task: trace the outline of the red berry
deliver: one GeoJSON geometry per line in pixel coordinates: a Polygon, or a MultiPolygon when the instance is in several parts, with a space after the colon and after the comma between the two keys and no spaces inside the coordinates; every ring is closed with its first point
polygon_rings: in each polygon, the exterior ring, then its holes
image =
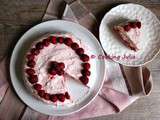
{"type": "Polygon", "coordinates": [[[77,54],[80,55],[84,54],[84,49],[82,48],[78,48],[76,51],[77,54]]]}
{"type": "Polygon", "coordinates": [[[62,70],[58,65],[56,65],[58,66],[53,69],[56,70],[56,71],[58,75],[58,72],[62,70]]]}
{"type": "Polygon", "coordinates": [[[34,67],[36,63],[34,62],[36,61],[30,60],[27,62],[27,66],[31,67],[32,69],[34,67]]]}
{"type": "Polygon", "coordinates": [[[57,71],[57,74],[60,76],[64,74],[64,70],[61,70],[57,71]]]}
{"type": "Polygon", "coordinates": [[[48,93],[44,93],[44,94],[43,98],[47,100],[51,99],[50,98],[49,94],[48,93]]]}
{"type": "Polygon", "coordinates": [[[85,62],[89,61],[89,56],[85,54],[82,54],[80,57],[83,62],[85,62]]]}
{"type": "Polygon", "coordinates": [[[52,64],[58,64],[58,62],[54,61],[49,62],[52,64]]]}
{"type": "Polygon", "coordinates": [[[64,102],[65,100],[65,95],[63,94],[57,94],[57,97],[59,101],[64,102]]]}
{"type": "Polygon", "coordinates": [[[35,73],[35,72],[32,68],[28,68],[27,70],[26,68],[26,73],[29,75],[34,75],[35,73]]]}
{"type": "Polygon", "coordinates": [[[136,22],[136,26],[139,28],[141,28],[141,22],[136,22]]]}
{"type": "Polygon", "coordinates": [[[50,42],[50,38],[46,38],[48,39],[44,39],[42,42],[43,45],[47,47],[48,45],[49,47],[50,42]]]}
{"type": "Polygon", "coordinates": [[[59,37],[58,40],[59,43],[63,43],[64,41],[63,37],[59,37]]]}
{"type": "Polygon", "coordinates": [[[68,92],[65,92],[65,95],[66,99],[70,99],[70,96],[68,92]]]}
{"type": "Polygon", "coordinates": [[[39,90],[38,93],[39,96],[42,97],[44,96],[45,92],[44,90],[39,90]]]}
{"type": "Polygon", "coordinates": [[[32,47],[31,52],[33,55],[37,55],[41,52],[40,51],[34,48],[33,49],[32,47]]]}
{"type": "Polygon", "coordinates": [[[37,90],[37,91],[41,90],[42,86],[43,85],[37,84],[36,84],[32,87],[35,87],[33,88],[37,90]]]}
{"type": "Polygon", "coordinates": [[[129,24],[131,28],[136,28],[137,27],[135,22],[130,22],[129,24]]]}
{"type": "Polygon", "coordinates": [[[72,43],[71,46],[72,49],[75,50],[79,48],[79,45],[76,43],[72,43]]]}
{"type": "Polygon", "coordinates": [[[30,83],[32,84],[38,82],[38,78],[37,75],[30,75],[29,78],[28,78],[30,83]]]}
{"type": "Polygon", "coordinates": [[[36,49],[40,50],[43,49],[44,46],[43,46],[42,42],[38,42],[36,45],[36,49]]]}
{"type": "Polygon", "coordinates": [[[71,38],[65,38],[65,39],[64,43],[68,46],[72,46],[71,45],[73,42],[71,38]]]}
{"type": "Polygon", "coordinates": [[[85,69],[81,71],[82,75],[86,76],[90,76],[91,72],[88,70],[85,69]]]}
{"type": "Polygon", "coordinates": [[[58,66],[62,69],[66,68],[65,67],[65,64],[61,62],[57,64],[59,65],[58,66]]]}
{"type": "Polygon", "coordinates": [[[57,43],[57,38],[54,36],[52,36],[51,41],[54,45],[55,44],[57,43]]]}
{"type": "Polygon", "coordinates": [[[34,60],[34,58],[35,56],[31,54],[28,54],[27,57],[28,60],[34,60]]]}
{"type": "Polygon", "coordinates": [[[52,75],[56,75],[56,72],[53,68],[49,73],[52,75]]]}
{"type": "Polygon", "coordinates": [[[50,100],[53,102],[56,102],[58,99],[56,95],[54,94],[50,96],[50,100]]]}
{"type": "Polygon", "coordinates": [[[82,76],[79,78],[81,82],[85,85],[89,82],[89,81],[88,77],[84,76],[82,76]]]}
{"type": "Polygon", "coordinates": [[[84,69],[88,70],[90,68],[90,64],[88,63],[83,63],[82,65],[84,69]]]}
{"type": "Polygon", "coordinates": [[[58,63],[56,61],[52,61],[51,63],[50,61],[50,65],[52,68],[56,68],[58,65],[58,63]]]}
{"type": "Polygon", "coordinates": [[[129,25],[125,25],[124,28],[124,30],[128,32],[131,28],[129,25]]]}

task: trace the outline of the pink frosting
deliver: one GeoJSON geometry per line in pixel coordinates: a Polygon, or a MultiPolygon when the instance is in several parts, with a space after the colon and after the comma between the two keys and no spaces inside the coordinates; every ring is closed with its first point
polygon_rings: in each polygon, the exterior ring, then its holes
{"type": "Polygon", "coordinates": [[[37,82],[39,83],[44,87],[44,91],[45,90],[49,93],[62,92],[60,91],[64,92],[63,82],[60,82],[59,81],[64,79],[64,77],[62,76],[58,76],[58,75],[51,79],[49,79],[49,75],[47,70],[48,64],[52,61],[56,61],[65,63],[65,66],[64,71],[68,74],[76,79],[78,79],[81,75],[81,68],[82,70],[81,63],[82,63],[78,56],[72,49],[67,46],[63,44],[57,44],[55,45],[51,44],[50,46],[45,49],[44,48],[38,56],[37,56],[35,60],[36,62],[35,70],[38,76],[39,81],[37,82]],[[60,86],[56,87],[57,85],[57,82],[61,83],[59,84],[58,85],[61,85],[61,88],[60,86]],[[50,86],[52,87],[49,87],[50,86]],[[63,87],[63,90],[62,88],[63,87]]]}

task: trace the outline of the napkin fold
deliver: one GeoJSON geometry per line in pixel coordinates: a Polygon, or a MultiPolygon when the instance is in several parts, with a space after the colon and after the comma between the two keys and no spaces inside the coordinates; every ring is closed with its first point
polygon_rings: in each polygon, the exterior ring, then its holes
{"type": "MultiPolygon", "coordinates": [[[[139,67],[130,67],[124,66],[115,62],[110,59],[105,59],[106,65],[106,74],[104,84],[99,94],[92,103],[91,103],[85,108],[78,112],[71,115],[60,117],[49,117],[49,120],[55,119],[58,120],[82,119],[87,118],[95,117],[104,115],[113,114],[121,111],[131,104],[136,100],[142,96],[148,95],[151,91],[152,87],[152,80],[150,72],[145,66],[139,67]]],[[[99,29],[98,23],[95,16],[87,9],[81,1],[77,0],[50,0],[50,2],[47,9],[45,15],[44,13],[43,21],[51,20],[56,19],[61,19],[74,22],[79,24],[85,27],[89,30],[98,38],[98,27],[99,29]]]]}
{"type": "MultiPolygon", "coordinates": [[[[70,115],[59,117],[61,116],[49,116],[49,118],[44,117],[46,118],[44,119],[53,120],[59,120],[82,119],[95,117],[105,115],[117,113],[123,110],[128,106],[134,102],[136,100],[142,96],[148,95],[151,91],[153,83],[152,82],[152,78],[149,69],[144,66],[140,67],[129,67],[121,65],[115,62],[110,59],[105,59],[106,65],[106,74],[104,83],[102,88],[99,94],[95,99],[95,100],[88,105],[88,106],[76,113],[70,115]]],[[[43,21],[51,20],[60,19],[71,21],[80,24],[85,27],[89,30],[98,38],[98,23],[95,16],[87,9],[81,1],[77,0],[50,0],[50,1],[47,8],[42,20],[43,21]]],[[[7,66],[8,60],[4,59],[0,62],[0,102],[1,102],[9,85],[8,84],[8,69],[8,64],[7,66]]],[[[27,112],[26,111],[24,116],[24,120],[26,115],[27,117],[27,112]]]]}

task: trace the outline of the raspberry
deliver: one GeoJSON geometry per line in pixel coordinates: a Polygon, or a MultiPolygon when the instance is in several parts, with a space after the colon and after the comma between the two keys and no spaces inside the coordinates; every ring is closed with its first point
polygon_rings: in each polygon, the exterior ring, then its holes
{"type": "Polygon", "coordinates": [[[130,22],[129,24],[131,28],[136,28],[137,27],[135,22],[130,22]]]}
{"type": "Polygon", "coordinates": [[[72,42],[73,43],[71,38],[65,38],[65,39],[64,43],[68,46],[71,46],[72,42]]]}
{"type": "Polygon", "coordinates": [[[49,47],[50,42],[50,38],[46,38],[48,39],[44,39],[42,42],[43,45],[47,47],[48,45],[49,47]]]}
{"type": "Polygon", "coordinates": [[[44,96],[45,92],[44,90],[39,90],[38,93],[39,96],[42,97],[44,96]]]}
{"type": "Polygon", "coordinates": [[[56,72],[53,68],[52,70],[48,72],[52,75],[56,75],[56,72]]]}
{"type": "Polygon", "coordinates": [[[129,25],[125,25],[124,28],[124,30],[128,32],[131,28],[129,25]]]}
{"type": "Polygon", "coordinates": [[[84,62],[90,61],[89,60],[89,56],[85,54],[82,54],[80,57],[80,59],[84,62]]]}
{"type": "Polygon", "coordinates": [[[43,46],[42,42],[38,42],[36,45],[36,49],[40,50],[43,49],[44,46],[43,46]]]}
{"type": "Polygon", "coordinates": [[[52,95],[51,94],[50,99],[52,102],[56,102],[58,99],[56,95],[52,95]]]}
{"type": "Polygon", "coordinates": [[[59,43],[63,43],[64,41],[63,37],[59,37],[58,40],[59,43]]]}
{"type": "Polygon", "coordinates": [[[29,69],[26,69],[26,73],[29,75],[34,75],[35,71],[31,68],[27,68],[29,69]]]}
{"type": "Polygon", "coordinates": [[[37,84],[36,84],[32,87],[35,87],[33,88],[37,90],[37,91],[41,90],[42,86],[43,85],[37,84]]]}
{"type": "Polygon", "coordinates": [[[84,49],[82,48],[78,48],[76,51],[77,54],[80,55],[84,54],[84,49]]]}
{"type": "Polygon", "coordinates": [[[56,61],[51,61],[49,65],[50,66],[52,67],[50,68],[57,68],[58,64],[56,61]]]}
{"type": "Polygon", "coordinates": [[[33,84],[37,82],[38,82],[38,78],[37,75],[30,75],[29,78],[28,78],[30,83],[33,84]]]}
{"type": "Polygon", "coordinates": [[[62,70],[58,65],[58,63],[56,67],[54,67],[54,70],[58,71],[57,72],[62,70]]]}
{"type": "Polygon", "coordinates": [[[47,42],[51,42],[51,37],[50,35],[47,39],[46,37],[47,42]]]}
{"type": "Polygon", "coordinates": [[[54,36],[52,36],[51,41],[54,45],[55,44],[57,43],[57,38],[54,36]]]}
{"type": "Polygon", "coordinates": [[[44,93],[44,94],[43,98],[47,100],[51,99],[50,98],[49,94],[48,93],[44,93]]]}
{"type": "Polygon", "coordinates": [[[58,66],[62,69],[66,68],[65,67],[65,64],[61,62],[57,64],[59,65],[58,66]]]}
{"type": "Polygon", "coordinates": [[[34,55],[30,54],[29,54],[26,56],[28,60],[34,60],[34,55]]]}
{"type": "Polygon", "coordinates": [[[33,49],[32,47],[31,52],[33,55],[37,55],[41,52],[40,51],[34,48],[33,49]]]}
{"type": "Polygon", "coordinates": [[[63,94],[58,94],[56,95],[59,101],[64,102],[65,100],[65,95],[63,94]]]}
{"type": "Polygon", "coordinates": [[[83,63],[82,65],[84,69],[88,70],[90,68],[90,64],[88,63],[83,63]]]}
{"type": "Polygon", "coordinates": [[[82,76],[79,78],[81,82],[85,85],[89,82],[89,81],[88,77],[84,76],[82,76]]]}
{"type": "Polygon", "coordinates": [[[85,69],[81,71],[82,75],[86,76],[90,76],[91,72],[89,70],[85,70],[85,69]]]}
{"type": "Polygon", "coordinates": [[[65,92],[65,97],[66,99],[70,99],[70,96],[68,92],[65,92]]]}
{"type": "Polygon", "coordinates": [[[58,74],[59,75],[63,75],[64,74],[64,70],[63,69],[65,68],[65,64],[61,62],[59,63],[55,61],[52,61],[50,64],[51,67],[48,69],[48,72],[53,75],[58,74]]]}
{"type": "Polygon", "coordinates": [[[79,45],[76,43],[72,43],[71,46],[72,49],[75,50],[79,48],[79,45]]]}
{"type": "Polygon", "coordinates": [[[53,65],[57,65],[59,63],[55,61],[51,61],[52,66],[53,65]]]}
{"type": "Polygon", "coordinates": [[[136,22],[136,26],[139,28],[141,28],[141,22],[136,22]]]}
{"type": "Polygon", "coordinates": [[[34,62],[36,61],[30,60],[27,62],[27,66],[31,67],[32,69],[34,67],[36,63],[34,62]]]}
{"type": "Polygon", "coordinates": [[[61,70],[57,71],[57,74],[60,76],[64,74],[64,70],[61,70]]]}

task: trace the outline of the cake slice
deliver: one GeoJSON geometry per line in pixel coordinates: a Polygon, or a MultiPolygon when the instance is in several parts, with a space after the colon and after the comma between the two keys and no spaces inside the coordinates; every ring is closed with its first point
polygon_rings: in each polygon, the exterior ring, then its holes
{"type": "Polygon", "coordinates": [[[62,34],[58,33],[60,34],[52,34],[38,40],[34,43],[31,46],[27,52],[26,55],[24,66],[24,75],[25,81],[27,88],[31,91],[34,96],[46,103],[50,104],[50,103],[57,106],[58,105],[72,105],[72,104],[77,101],[72,101],[73,99],[77,100],[81,99],[77,93],[77,91],[73,92],[75,88],[81,88],[81,93],[83,93],[84,94],[80,96],[84,96],[88,91],[89,87],[87,85],[89,82],[89,77],[91,73],[90,70],[89,56],[85,53],[86,48],[84,49],[83,50],[81,41],[76,38],[75,38],[69,34],[62,34]],[[71,80],[76,82],[70,86],[73,88],[72,91],[68,90],[69,85],[66,84],[67,81],[71,81],[71,80]],[[82,83],[79,86],[78,82],[82,83]],[[76,96],[76,99],[74,97],[76,96]],[[72,86],[74,85],[75,87],[72,86]],[[72,95],[71,97],[69,96],[72,95]]]}
{"type": "Polygon", "coordinates": [[[115,25],[113,29],[114,29],[114,30],[118,35],[121,39],[120,39],[121,41],[124,45],[132,50],[136,51],[139,50],[136,44],[137,44],[140,34],[141,22],[137,20],[135,21],[129,21],[124,23],[118,24],[120,25],[115,25]]]}

